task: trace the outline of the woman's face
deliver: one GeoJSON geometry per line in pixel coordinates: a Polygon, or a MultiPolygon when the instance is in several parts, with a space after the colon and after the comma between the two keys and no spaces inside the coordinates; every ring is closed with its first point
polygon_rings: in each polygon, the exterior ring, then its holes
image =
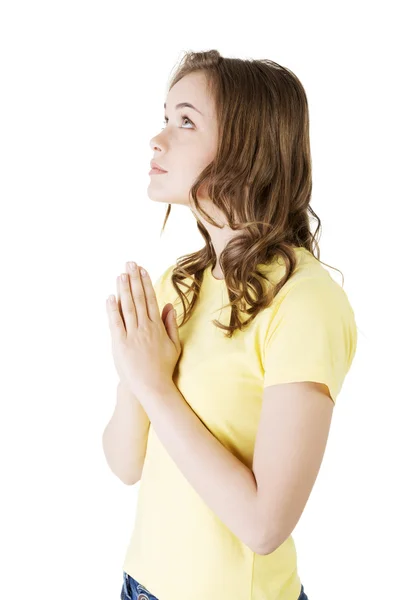
{"type": "MultiPolygon", "coordinates": [[[[214,158],[217,147],[217,125],[213,100],[210,96],[206,86],[205,76],[200,72],[185,75],[169,92],[166,101],[165,115],[166,119],[165,126],[160,133],[150,140],[150,144],[154,154],[152,158],[166,173],[149,175],[150,181],[148,188],[148,195],[150,199],[159,202],[190,206],[189,199],[189,191],[198,175],[214,158]],[[199,111],[186,106],[179,108],[175,108],[178,103],[190,103],[199,111]]],[[[203,194],[200,188],[198,198],[208,200],[203,194]]]]}

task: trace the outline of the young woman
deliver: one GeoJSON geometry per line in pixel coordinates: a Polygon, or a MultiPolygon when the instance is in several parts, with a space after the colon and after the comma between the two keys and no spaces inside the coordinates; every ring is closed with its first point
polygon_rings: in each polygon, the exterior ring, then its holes
{"type": "Polygon", "coordinates": [[[354,313],[345,292],[320,263],[318,243],[310,231],[309,212],[317,218],[310,205],[312,187],[308,105],[304,89],[293,72],[269,60],[226,59],[215,50],[186,54],[171,82],[165,104],[165,128],[151,140],[155,163],[164,171],[151,171],[148,195],[152,200],[169,204],[163,230],[173,203],[190,207],[206,245],[167,268],[153,286],[148,275],[127,269],[128,281],[118,280],[119,302],[108,308],[115,363],[121,377],[116,411],[104,435],[104,448],[112,470],[128,485],[141,481],[135,524],[124,562],[121,600],[261,600],[307,600],[297,569],[296,550],[291,534],[303,512],[321,466],[335,402],[356,352],[357,332],[354,313]]]}

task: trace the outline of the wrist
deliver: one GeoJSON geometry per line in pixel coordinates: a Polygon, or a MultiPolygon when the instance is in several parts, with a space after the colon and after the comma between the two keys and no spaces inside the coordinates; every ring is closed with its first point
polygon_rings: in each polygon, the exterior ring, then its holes
{"type": "Polygon", "coordinates": [[[169,379],[164,377],[158,380],[154,380],[148,385],[144,385],[138,390],[138,394],[139,402],[142,398],[153,397],[158,397],[162,398],[172,389],[176,388],[175,384],[172,379],[173,378],[169,379]]]}

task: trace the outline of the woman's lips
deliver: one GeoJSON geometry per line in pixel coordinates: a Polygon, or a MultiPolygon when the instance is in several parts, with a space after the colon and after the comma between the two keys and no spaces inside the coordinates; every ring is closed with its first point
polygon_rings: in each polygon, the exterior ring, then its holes
{"type": "Polygon", "coordinates": [[[156,174],[166,174],[167,172],[156,168],[152,168],[149,172],[149,175],[156,174]]]}

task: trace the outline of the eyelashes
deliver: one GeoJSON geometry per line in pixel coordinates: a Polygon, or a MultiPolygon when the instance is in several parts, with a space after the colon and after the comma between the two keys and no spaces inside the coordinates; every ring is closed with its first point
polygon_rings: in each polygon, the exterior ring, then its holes
{"type": "MultiPolygon", "coordinates": [[[[181,122],[186,119],[194,128],[194,124],[186,115],[182,115],[181,118],[181,122]]],[[[167,125],[168,121],[168,119],[169,118],[165,117],[163,123],[165,125],[167,125]]],[[[164,129],[164,128],[165,127],[161,128],[164,129]]]]}

